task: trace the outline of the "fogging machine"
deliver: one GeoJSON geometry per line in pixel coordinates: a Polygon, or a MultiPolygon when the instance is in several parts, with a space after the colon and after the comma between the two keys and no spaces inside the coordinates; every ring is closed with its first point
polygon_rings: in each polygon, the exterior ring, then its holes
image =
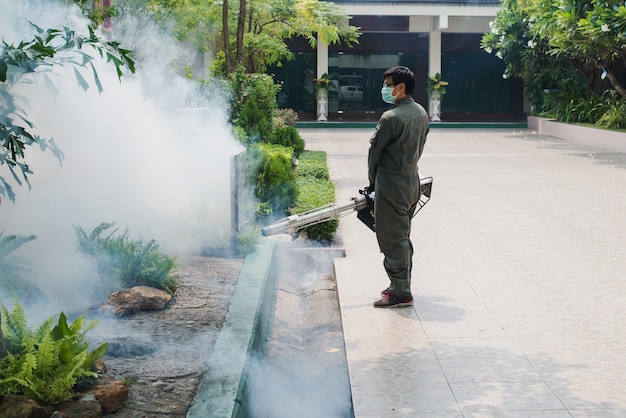
{"type": "MultiPolygon", "coordinates": [[[[359,196],[353,197],[348,200],[329,204],[310,211],[299,214],[295,214],[281,219],[262,229],[261,230],[263,236],[268,236],[285,233],[290,233],[305,227],[337,219],[351,211],[356,211],[358,219],[375,232],[375,226],[373,214],[374,206],[375,192],[366,187],[359,190],[359,196]]],[[[420,198],[415,213],[417,213],[430,200],[433,178],[431,177],[420,177],[420,198]]]]}

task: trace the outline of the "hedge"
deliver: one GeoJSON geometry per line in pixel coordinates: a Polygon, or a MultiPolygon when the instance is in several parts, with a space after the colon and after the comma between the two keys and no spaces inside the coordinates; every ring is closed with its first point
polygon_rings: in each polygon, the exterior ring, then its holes
{"type": "MultiPolygon", "coordinates": [[[[328,179],[328,171],[326,157],[326,153],[322,151],[304,151],[300,157],[299,163],[296,169],[296,183],[298,192],[294,206],[290,209],[290,213],[294,214],[306,212],[316,209],[330,203],[335,202],[335,185],[328,179]]],[[[303,228],[309,239],[317,241],[332,240],[336,233],[339,223],[337,219],[310,226],[303,228]]]]}

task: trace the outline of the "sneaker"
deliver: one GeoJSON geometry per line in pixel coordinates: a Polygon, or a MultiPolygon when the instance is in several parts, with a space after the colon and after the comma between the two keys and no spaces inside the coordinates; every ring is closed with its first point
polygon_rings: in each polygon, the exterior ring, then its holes
{"type": "Polygon", "coordinates": [[[400,298],[396,297],[391,293],[387,291],[382,291],[382,299],[378,300],[373,303],[373,306],[377,308],[391,308],[413,306],[413,297],[400,298]]]}

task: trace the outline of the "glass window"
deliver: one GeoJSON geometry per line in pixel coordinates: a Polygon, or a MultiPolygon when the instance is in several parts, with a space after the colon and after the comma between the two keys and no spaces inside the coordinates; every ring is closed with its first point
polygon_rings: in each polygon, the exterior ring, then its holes
{"type": "Polygon", "coordinates": [[[316,112],[315,104],[313,84],[315,64],[315,53],[311,52],[296,52],[294,60],[285,62],[283,66],[269,68],[268,72],[273,75],[275,81],[281,83],[282,87],[277,96],[278,108],[291,108],[299,113],[316,112]]]}
{"type": "Polygon", "coordinates": [[[485,53],[480,54],[464,53],[444,53],[442,59],[442,67],[445,80],[449,82],[446,95],[442,101],[442,113],[468,114],[475,113],[502,113],[507,114],[512,112],[512,80],[503,79],[504,62],[496,57],[485,53]]]}
{"type": "Polygon", "coordinates": [[[389,105],[382,101],[380,92],[382,85],[382,75],[388,68],[399,65],[411,67],[413,63],[413,58],[411,54],[403,53],[356,53],[334,52],[329,55],[329,69],[333,82],[329,92],[329,112],[343,114],[352,113],[379,113],[389,108],[389,105]]]}

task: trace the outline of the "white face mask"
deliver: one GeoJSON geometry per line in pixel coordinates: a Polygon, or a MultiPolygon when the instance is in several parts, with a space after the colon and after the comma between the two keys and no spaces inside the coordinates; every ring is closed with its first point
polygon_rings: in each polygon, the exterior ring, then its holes
{"type": "Polygon", "coordinates": [[[394,87],[384,87],[381,89],[381,93],[382,99],[383,101],[390,104],[394,104],[396,100],[396,96],[392,94],[394,87]]]}

